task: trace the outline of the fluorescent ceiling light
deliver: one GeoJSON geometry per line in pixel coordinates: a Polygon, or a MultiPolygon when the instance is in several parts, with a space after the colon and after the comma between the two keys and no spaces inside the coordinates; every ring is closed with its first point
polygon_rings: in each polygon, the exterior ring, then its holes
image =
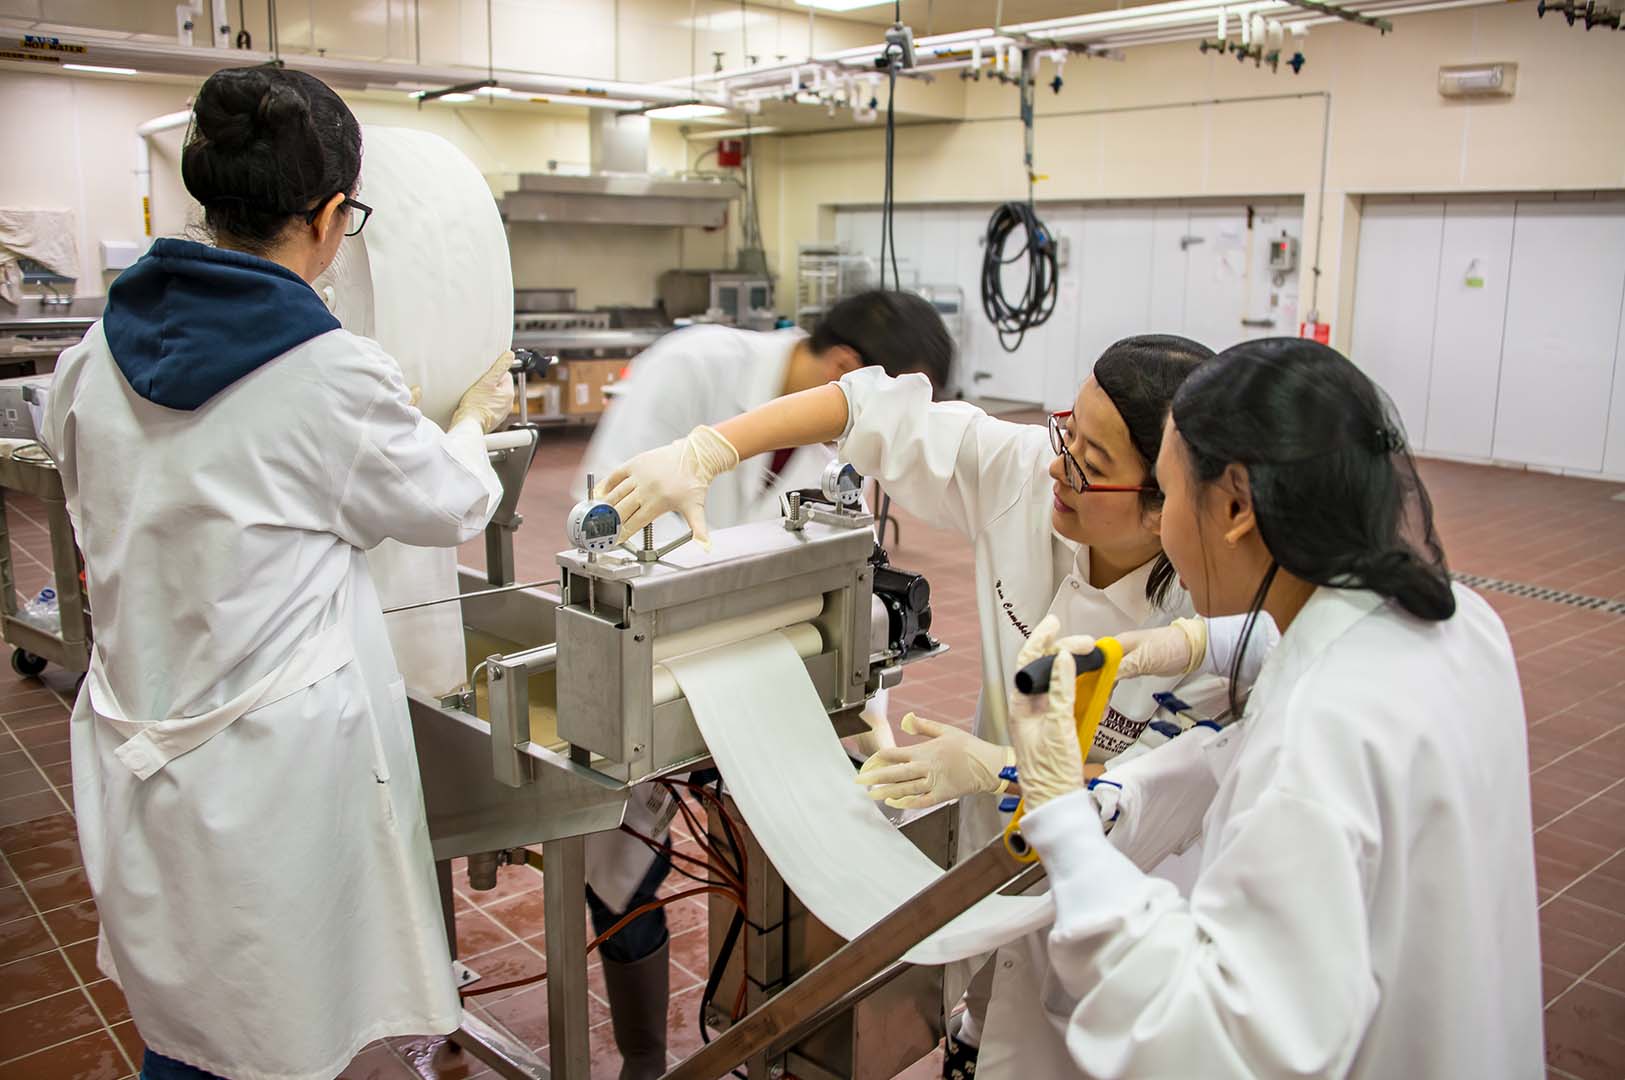
{"type": "Polygon", "coordinates": [[[735,128],[723,130],[708,130],[691,132],[687,138],[696,141],[704,141],[765,135],[777,132],[780,128],[769,126],[746,128],[735,128]]]}
{"type": "Polygon", "coordinates": [[[700,104],[679,104],[650,110],[645,114],[652,119],[681,120],[707,118],[725,114],[728,110],[720,106],[700,104]]]}
{"type": "Polygon", "coordinates": [[[457,92],[442,95],[438,100],[447,103],[457,104],[471,102],[475,100],[475,95],[469,93],[457,92]]]}
{"type": "Polygon", "coordinates": [[[799,6],[831,11],[849,11],[863,8],[880,6],[888,0],[795,0],[799,6]]]}
{"type": "Polygon", "coordinates": [[[634,110],[642,108],[645,102],[639,100],[602,97],[592,95],[546,94],[541,93],[531,94],[521,91],[517,94],[533,102],[565,106],[576,106],[590,108],[607,108],[621,110],[634,110]]]}
{"type": "Polygon", "coordinates": [[[137,75],[138,71],[132,68],[100,66],[65,63],[60,66],[65,70],[114,75],[131,76],[137,75]]]}
{"type": "Polygon", "coordinates": [[[503,86],[489,86],[476,89],[476,93],[487,96],[498,97],[504,97],[515,96],[515,92],[503,86]]]}

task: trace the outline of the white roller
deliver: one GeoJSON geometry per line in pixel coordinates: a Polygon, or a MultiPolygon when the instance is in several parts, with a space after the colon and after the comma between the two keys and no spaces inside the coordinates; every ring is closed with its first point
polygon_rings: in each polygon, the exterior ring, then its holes
{"type": "MultiPolygon", "coordinates": [[[[505,231],[489,187],[467,157],[440,136],[416,130],[369,126],[363,128],[363,161],[359,198],[375,209],[362,234],[345,239],[333,264],[315,285],[346,329],[376,340],[400,363],[407,385],[421,387],[420,409],[435,423],[446,427],[463,392],[510,345],[512,333],[512,276],[505,231]]],[[[412,689],[436,697],[467,683],[459,605],[445,604],[389,615],[388,627],[398,666],[412,689]]],[[[390,608],[457,594],[456,550],[415,548],[387,541],[368,556],[383,607],[390,608]]]]}
{"type": "Polygon", "coordinates": [[[698,651],[760,635],[798,623],[808,622],[821,614],[823,606],[822,596],[812,596],[761,610],[750,614],[730,618],[678,633],[656,637],[652,650],[653,659],[657,664],[671,657],[698,651]]]}

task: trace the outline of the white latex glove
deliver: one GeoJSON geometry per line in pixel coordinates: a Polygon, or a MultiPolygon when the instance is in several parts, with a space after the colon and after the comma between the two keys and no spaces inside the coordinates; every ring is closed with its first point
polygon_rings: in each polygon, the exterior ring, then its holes
{"type": "MultiPolygon", "coordinates": [[[[1206,657],[1208,634],[1206,620],[1182,618],[1165,627],[1124,632],[1113,636],[1123,648],[1123,657],[1116,676],[1119,680],[1143,676],[1181,676],[1193,673],[1206,657]]],[[[1080,654],[1089,652],[1094,646],[1095,638],[1083,634],[1072,639],[1079,647],[1074,650],[1080,654]]]]}
{"type": "Polygon", "coordinates": [[[509,370],[514,361],[513,351],[505,351],[488,370],[465,391],[452,417],[452,426],[468,420],[476,421],[483,432],[489,434],[512,412],[515,390],[514,380],[509,370]]]}
{"type": "Polygon", "coordinates": [[[1055,653],[1047,694],[1029,695],[1011,691],[1008,714],[1025,809],[1028,813],[1057,797],[1085,787],[1084,756],[1078,742],[1074,714],[1076,675],[1073,652],[1086,653],[1094,647],[1092,638],[1081,636],[1058,638],[1059,620],[1050,614],[1038,624],[1017,657],[1017,670],[1044,656],[1055,653]]]}
{"type": "Polygon", "coordinates": [[[928,807],[976,793],[1003,794],[1009,783],[998,775],[1001,769],[1016,762],[1014,750],[979,739],[960,729],[920,717],[910,711],[900,724],[906,733],[929,736],[927,742],[879,750],[857,773],[856,782],[869,788],[869,797],[900,810],[928,807]]]}
{"type": "Polygon", "coordinates": [[[710,484],[718,476],[739,465],[739,453],[728,440],[711,427],[700,424],[686,437],[638,455],[615,470],[603,484],[606,501],[612,504],[623,522],[623,541],[666,512],[677,511],[686,521],[697,540],[708,548],[710,543],[703,507],[710,484]]]}

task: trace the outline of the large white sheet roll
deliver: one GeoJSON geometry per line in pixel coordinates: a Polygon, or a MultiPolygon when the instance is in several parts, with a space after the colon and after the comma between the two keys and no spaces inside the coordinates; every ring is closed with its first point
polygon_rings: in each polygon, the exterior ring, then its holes
{"type": "MultiPolygon", "coordinates": [[[[780,631],[759,638],[664,661],[681,686],[708,747],[748,825],[786,883],[816,917],[844,938],[856,937],[944,873],[892,825],[853,779],[854,773],[797,653],[780,631]]],[[[1047,925],[1054,917],[1050,897],[992,897],[979,902],[909,951],[904,959],[916,964],[943,964],[976,956],[1047,925]]]]}
{"type": "MultiPolygon", "coordinates": [[[[345,239],[332,266],[315,284],[345,328],[378,341],[400,364],[407,385],[422,387],[420,407],[428,418],[445,428],[464,390],[510,345],[512,333],[512,276],[505,231],[491,191],[473,164],[456,147],[430,132],[369,125],[363,129],[363,167],[358,198],[375,210],[361,235],[345,239]]],[[[459,605],[444,604],[389,616],[388,626],[398,665],[411,688],[427,695],[446,694],[467,682],[459,605]]],[[[456,595],[456,551],[414,548],[388,541],[368,555],[383,607],[388,608],[456,595]]]]}

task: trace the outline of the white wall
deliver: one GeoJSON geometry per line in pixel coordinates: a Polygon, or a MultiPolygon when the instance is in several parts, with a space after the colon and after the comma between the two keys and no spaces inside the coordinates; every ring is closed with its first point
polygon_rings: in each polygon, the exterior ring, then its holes
{"type": "Polygon", "coordinates": [[[1424,453],[1558,470],[1576,475],[1625,477],[1625,347],[1620,333],[1625,314],[1625,198],[1525,194],[1514,197],[1460,197],[1368,200],[1362,214],[1350,357],[1390,393],[1413,445],[1424,453]]]}
{"type": "MultiPolygon", "coordinates": [[[[113,275],[99,271],[99,240],[145,241],[137,183],[135,126],[156,116],[186,108],[194,84],[0,69],[0,144],[18,150],[0,157],[0,200],[13,207],[72,210],[76,214],[82,273],[75,292],[86,296],[103,294],[113,275]]],[[[722,267],[737,249],[736,226],[726,230],[520,225],[509,230],[517,286],[574,285],[582,305],[651,302],[659,273],[674,267],[722,267]]],[[[442,135],[468,155],[498,190],[511,185],[517,172],[546,170],[549,160],[584,164],[588,158],[587,124],[578,110],[423,106],[376,93],[345,95],[361,123],[419,127],[442,135]]],[[[153,138],[153,235],[179,235],[194,207],[179,178],[179,153],[184,131],[176,130],[153,138]]],[[[675,125],[653,124],[650,167],[675,172],[687,167],[692,153],[675,125]]]]}
{"type": "MultiPolygon", "coordinates": [[[[1064,92],[1039,95],[1036,139],[1042,201],[1286,195],[1303,200],[1305,266],[1320,265],[1319,312],[1333,327],[1333,342],[1347,348],[1355,260],[1347,241],[1358,235],[1357,196],[1376,193],[1590,190],[1625,188],[1625,137],[1604,104],[1625,100],[1625,64],[1618,34],[1574,31],[1551,18],[1538,20],[1533,0],[1394,18],[1395,32],[1383,37],[1361,26],[1316,26],[1307,41],[1308,65],[1300,76],[1270,74],[1227,56],[1201,55],[1193,42],[1126,49],[1122,62],[1075,59],[1066,66],[1064,92]],[[1435,78],[1439,65],[1493,59],[1519,63],[1517,95],[1509,101],[1452,101],[1438,97],[1435,78]],[[1316,230],[1323,132],[1329,132],[1324,228],[1316,230]]],[[[1025,193],[1015,89],[983,81],[965,89],[966,122],[903,127],[897,141],[897,198],[904,203],[951,203],[1016,198],[1025,193]]],[[[834,238],[821,230],[820,207],[874,203],[882,186],[881,132],[855,131],[779,138],[783,188],[776,193],[774,234],[782,274],[792,274],[796,243],[834,238]]]]}

